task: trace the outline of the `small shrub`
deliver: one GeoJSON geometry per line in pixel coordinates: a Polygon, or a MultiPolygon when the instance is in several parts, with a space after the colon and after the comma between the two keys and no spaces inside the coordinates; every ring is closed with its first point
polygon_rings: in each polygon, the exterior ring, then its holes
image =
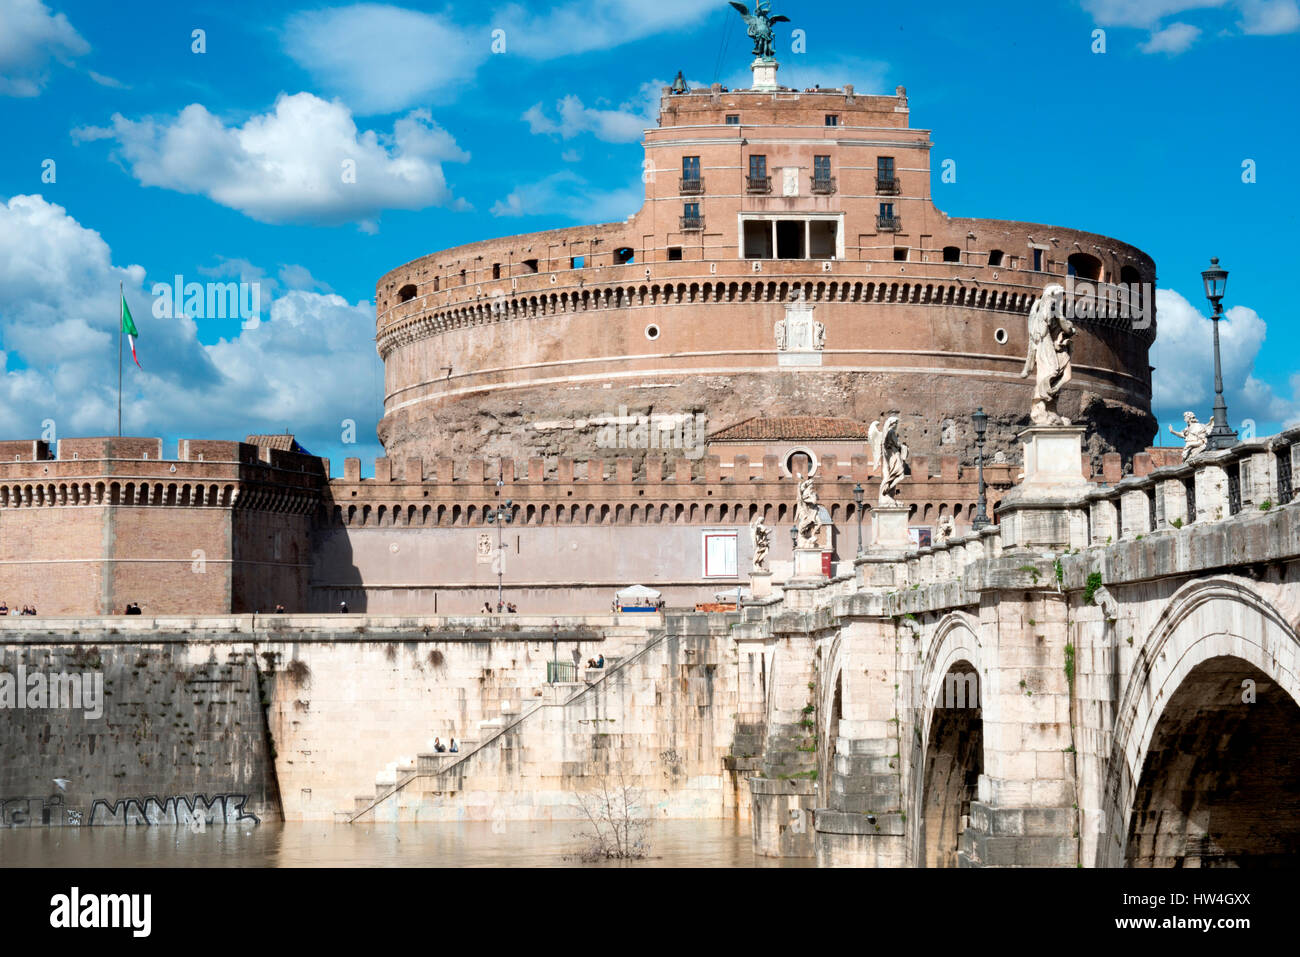
{"type": "Polygon", "coordinates": [[[1087,578],[1083,595],[1084,599],[1087,604],[1095,604],[1095,593],[1103,584],[1102,577],[1100,572],[1091,572],[1087,578]]]}

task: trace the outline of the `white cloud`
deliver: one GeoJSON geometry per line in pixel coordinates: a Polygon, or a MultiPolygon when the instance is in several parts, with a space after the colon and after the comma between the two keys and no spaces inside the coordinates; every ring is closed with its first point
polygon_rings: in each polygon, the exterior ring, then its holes
{"type": "MultiPolygon", "coordinates": [[[[1213,403],[1213,322],[1175,290],[1157,289],[1157,339],[1152,352],[1153,376],[1153,407],[1163,421],[1181,420],[1181,412],[1190,409],[1206,422],[1213,403]]],[[[1279,395],[1273,386],[1254,375],[1254,364],[1266,340],[1267,324],[1252,308],[1236,305],[1226,310],[1220,325],[1220,352],[1225,397],[1233,423],[1249,417],[1260,423],[1292,423],[1300,417],[1300,374],[1291,376],[1291,397],[1279,395]]]]}
{"type": "Polygon", "coordinates": [[[391,135],[358,129],[349,110],[338,101],[328,102],[308,93],[280,96],[271,112],[253,116],[240,126],[227,126],[200,104],[190,104],[173,119],[133,121],[115,113],[108,129],[83,128],[73,132],[77,140],[112,139],[133,174],[142,184],[202,195],[261,222],[335,225],[347,222],[372,223],[383,209],[417,209],[453,203],[441,163],[468,159],[449,133],[434,124],[426,111],[415,111],[395,123],[391,135]]]}
{"type": "Polygon", "coordinates": [[[91,48],[62,13],[55,14],[39,0],[0,0],[0,96],[31,97],[38,95],[48,79],[48,69],[51,59],[68,64],[74,57],[86,54],[91,48]]]}
{"type": "Polygon", "coordinates": [[[1175,22],[1152,33],[1148,41],[1139,46],[1144,53],[1164,53],[1175,55],[1186,52],[1201,34],[1201,30],[1195,26],[1179,22],[1175,22]]]}
{"type": "MultiPolygon", "coordinates": [[[[1130,27],[1151,29],[1151,36],[1140,48],[1147,53],[1162,53],[1175,55],[1188,49],[1202,33],[1201,29],[1185,22],[1177,22],[1159,26],[1165,18],[1194,11],[1217,11],[1224,8],[1235,9],[1240,16],[1235,26],[1244,34],[1271,35],[1291,33],[1300,30],[1300,7],[1295,0],[1082,0],[1082,5],[1098,25],[1106,27],[1130,27]]],[[[1221,32],[1225,34],[1233,32],[1225,27],[1221,32]]]]}
{"type": "MultiPolygon", "coordinates": [[[[124,429],[128,434],[228,438],[289,428],[313,451],[337,445],[341,419],[354,419],[361,442],[374,435],[383,371],[373,344],[374,316],[371,304],[301,289],[289,289],[272,300],[259,326],[209,345],[198,341],[201,320],[155,318],[150,307],[152,281],[171,282],[172,276],[149,276],[142,266],[116,267],[105,239],[39,196],[16,196],[0,206],[0,408],[4,408],[7,437],[36,436],[50,418],[61,436],[111,434],[116,427],[118,281],[122,281],[139,329],[140,370],[128,364],[125,378],[124,429]]],[[[228,269],[263,272],[242,260],[227,260],[228,269]]],[[[301,273],[282,269],[282,280],[301,273]]],[[[377,451],[373,438],[364,451],[377,451]]]]}
{"type": "Polygon", "coordinates": [[[525,111],[523,117],[533,134],[557,135],[566,140],[584,133],[591,133],[599,140],[616,143],[639,142],[645,130],[656,125],[660,93],[664,84],[656,80],[642,85],[636,101],[623,103],[616,109],[585,106],[581,98],[574,94],[567,95],[556,104],[556,119],[549,117],[540,102],[525,111]]]}
{"type": "Polygon", "coordinates": [[[295,14],[286,21],[282,33],[283,48],[323,89],[346,100],[362,116],[448,102],[473,85],[477,72],[492,60],[518,59],[541,60],[610,49],[660,33],[684,29],[713,14],[715,8],[694,0],[583,0],[561,4],[542,13],[516,4],[497,9],[483,22],[454,21],[449,15],[420,12],[385,4],[354,4],[295,14]],[[494,34],[503,30],[504,49],[498,57],[493,55],[494,34]]]}
{"type": "Polygon", "coordinates": [[[1228,0],[1083,0],[1082,6],[1090,14],[1098,25],[1105,26],[1140,27],[1153,27],[1166,16],[1180,14],[1190,10],[1223,7],[1228,0]]]}
{"type": "MultiPolygon", "coordinates": [[[[684,31],[698,22],[716,14],[716,6],[696,0],[581,0],[562,4],[543,13],[515,4],[503,7],[494,16],[489,26],[506,30],[507,51],[536,59],[546,59],[595,51],[607,51],[626,43],[662,33],[684,31]]],[[[734,27],[740,28],[738,17],[734,27]]]]}
{"type": "Polygon", "coordinates": [[[606,191],[596,190],[584,179],[572,171],[562,170],[536,182],[518,186],[504,198],[495,202],[490,211],[493,216],[512,217],[539,215],[556,216],[588,223],[622,221],[637,211],[644,201],[644,190],[639,186],[606,191]]]}
{"type": "Polygon", "coordinates": [[[1241,5],[1242,18],[1238,25],[1243,33],[1257,35],[1275,35],[1293,33],[1300,29],[1300,8],[1295,0],[1242,0],[1241,5]]]}
{"type": "Polygon", "coordinates": [[[328,92],[344,97],[359,114],[386,113],[452,99],[489,54],[489,32],[460,27],[444,17],[381,4],[359,4],[293,14],[283,27],[284,50],[328,92]]]}

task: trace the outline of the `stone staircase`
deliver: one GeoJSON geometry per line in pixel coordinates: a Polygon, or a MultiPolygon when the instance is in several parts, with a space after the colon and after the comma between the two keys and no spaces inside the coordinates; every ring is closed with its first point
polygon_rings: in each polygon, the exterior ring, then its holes
{"type": "Polygon", "coordinates": [[[428,751],[417,754],[415,758],[398,758],[376,774],[374,792],[355,796],[352,809],[335,811],[335,823],[356,823],[364,819],[375,820],[375,810],[392,803],[415,782],[422,784],[421,791],[442,794],[453,793],[457,788],[434,785],[450,770],[462,766],[482,750],[492,747],[511,748],[508,733],[545,706],[563,705],[580,696],[600,682],[611,680],[628,664],[635,660],[664,638],[664,630],[660,629],[650,633],[648,640],[630,647],[625,644],[606,654],[604,668],[580,668],[581,681],[544,684],[531,695],[522,693],[519,702],[502,703],[500,716],[478,722],[477,738],[458,738],[459,752],[434,752],[431,738],[427,743],[428,751]]]}

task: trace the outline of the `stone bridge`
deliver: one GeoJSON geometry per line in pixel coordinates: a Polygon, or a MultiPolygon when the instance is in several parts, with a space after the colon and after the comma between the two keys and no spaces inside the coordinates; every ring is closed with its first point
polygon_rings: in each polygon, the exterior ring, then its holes
{"type": "Polygon", "coordinates": [[[740,671],[740,721],[760,744],[749,757],[755,848],[766,855],[814,857],[825,865],[908,866],[1252,866],[1281,864],[1300,850],[1300,659],[1300,523],[1291,485],[1293,458],[1300,458],[1300,429],[1105,486],[1086,486],[1027,447],[1025,482],[1000,508],[998,525],[927,548],[870,549],[856,560],[854,576],[789,582],[782,595],[748,604],[733,635],[740,671]]]}

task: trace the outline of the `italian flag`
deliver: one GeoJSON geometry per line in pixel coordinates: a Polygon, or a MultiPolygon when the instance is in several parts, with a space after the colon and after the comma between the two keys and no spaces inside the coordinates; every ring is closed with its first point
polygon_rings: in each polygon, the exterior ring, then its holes
{"type": "Polygon", "coordinates": [[[132,357],[138,367],[141,368],[136,351],[136,339],[138,335],[138,331],[135,325],[130,311],[123,293],[121,299],[121,332],[129,338],[132,357]]]}

